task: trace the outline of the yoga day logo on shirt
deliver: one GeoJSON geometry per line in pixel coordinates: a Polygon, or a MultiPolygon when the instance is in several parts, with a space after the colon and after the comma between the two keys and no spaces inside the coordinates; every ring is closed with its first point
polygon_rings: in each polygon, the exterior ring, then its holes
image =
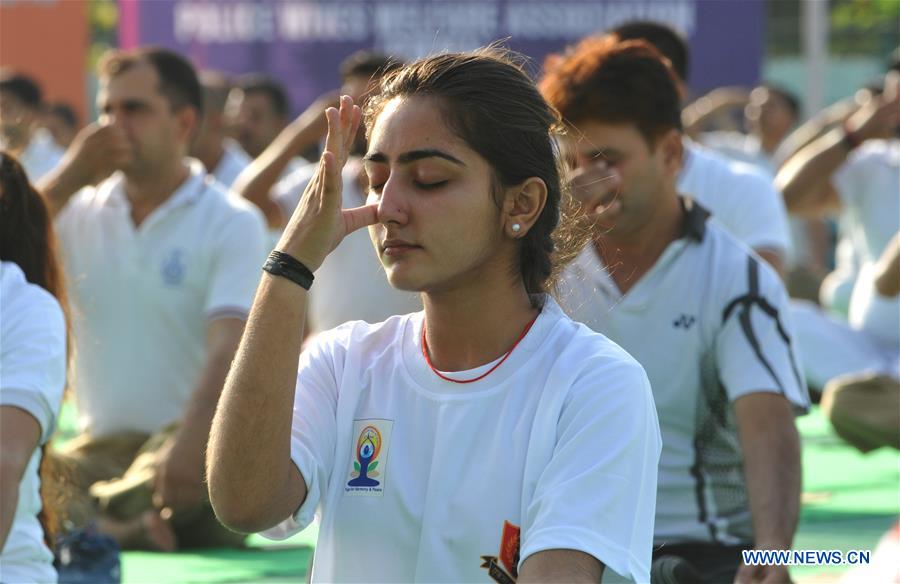
{"type": "Polygon", "coordinates": [[[186,268],[184,258],[184,250],[180,249],[174,249],[163,263],[162,268],[162,275],[164,283],[169,286],[177,286],[181,284],[184,278],[186,268]]]}
{"type": "Polygon", "coordinates": [[[393,421],[380,419],[354,420],[353,434],[356,438],[351,453],[351,467],[349,471],[349,479],[345,486],[345,494],[355,496],[382,496],[393,421]]]}
{"type": "Polygon", "coordinates": [[[500,546],[499,556],[481,556],[482,563],[481,568],[487,569],[491,579],[500,584],[514,584],[518,576],[517,568],[520,557],[520,527],[504,520],[500,546]]]}

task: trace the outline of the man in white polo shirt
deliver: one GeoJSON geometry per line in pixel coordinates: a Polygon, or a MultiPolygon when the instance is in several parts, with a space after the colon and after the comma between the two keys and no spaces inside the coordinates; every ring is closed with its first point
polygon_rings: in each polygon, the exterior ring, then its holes
{"type": "MultiPolygon", "coordinates": [[[[741,549],[754,548],[790,549],[799,511],[800,477],[799,439],[794,423],[794,410],[804,410],[809,403],[791,343],[791,324],[785,317],[787,294],[774,271],[728,233],[697,203],[679,196],[675,185],[682,161],[679,104],[674,75],[658,51],[643,41],[618,42],[612,37],[587,39],[549,66],[539,87],[569,124],[576,169],[571,176],[573,191],[589,217],[594,239],[565,271],[558,288],[562,306],[571,316],[616,341],[645,367],[654,393],[663,438],[655,530],[655,576],[671,571],[678,581],[731,582],[740,568],[742,577],[760,576],[741,564],[741,549]]],[[[758,568],[780,581],[788,576],[784,566],[758,568]]]]}
{"type": "Polygon", "coordinates": [[[184,157],[202,109],[201,88],[191,64],[177,54],[161,49],[143,49],[130,52],[111,52],[100,62],[98,104],[101,120],[76,138],[61,168],[42,187],[54,213],[74,308],[75,377],[73,383],[82,434],[68,445],[61,458],[74,469],[76,488],[71,497],[72,509],[81,521],[97,520],[100,529],[117,537],[123,546],[161,549],[237,543],[241,538],[217,525],[208,506],[203,478],[205,447],[212,416],[231,360],[241,335],[265,254],[263,217],[246,202],[226,194],[198,162],[184,157]],[[117,171],[97,186],[81,188],[111,167],[117,171]]]}
{"type": "MultiPolygon", "coordinates": [[[[775,188],[770,177],[749,165],[731,161],[723,156],[684,138],[684,161],[677,183],[678,191],[693,198],[704,206],[732,235],[755,251],[782,275],[785,261],[791,250],[791,239],[785,206],[780,194],[775,188]]],[[[617,27],[611,33],[620,40],[642,40],[651,44],[671,63],[681,99],[687,95],[686,83],[688,72],[689,51],[687,42],[676,31],[664,24],[653,22],[630,22],[617,27]]]]}

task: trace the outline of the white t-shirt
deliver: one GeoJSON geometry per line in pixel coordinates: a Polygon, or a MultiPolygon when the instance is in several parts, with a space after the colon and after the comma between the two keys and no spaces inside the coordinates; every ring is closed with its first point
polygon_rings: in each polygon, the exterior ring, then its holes
{"type": "Polygon", "coordinates": [[[846,217],[847,230],[854,243],[862,265],[877,261],[889,241],[900,229],[900,139],[868,141],[853,153],[832,177],[832,183],[839,195],[842,203],[842,221],[846,217]]]}
{"type": "Polygon", "coordinates": [[[773,270],[708,216],[705,210],[686,201],[686,236],[671,243],[650,270],[623,296],[591,244],[564,271],[559,288],[561,303],[569,315],[619,344],[644,366],[650,380],[660,420],[663,443],[659,472],[655,545],[697,541],[736,544],[754,541],[740,446],[731,404],[743,395],[759,392],[781,393],[801,411],[810,404],[795,349],[786,292],[773,270]]]}
{"type": "MultiPolygon", "coordinates": [[[[791,314],[796,334],[795,338],[805,370],[805,376],[811,387],[823,389],[830,380],[840,376],[863,373],[889,375],[900,380],[900,344],[890,341],[890,331],[884,331],[884,337],[880,338],[876,332],[891,326],[898,327],[896,312],[890,313],[896,309],[896,305],[885,307],[875,304],[866,314],[866,319],[855,328],[845,321],[825,313],[811,302],[796,300],[791,302],[791,314]]],[[[890,300],[878,298],[874,300],[890,300]]]]}
{"type": "Polygon", "coordinates": [[[841,224],[850,240],[859,262],[859,273],[850,299],[849,316],[851,322],[857,325],[862,322],[862,314],[869,309],[869,301],[875,293],[873,280],[874,264],[880,257],[892,237],[900,231],[900,139],[868,141],[854,152],[832,177],[832,183],[840,197],[842,205],[841,224]]]}
{"type": "MultiPolygon", "coordinates": [[[[371,323],[380,322],[393,315],[410,313],[421,309],[421,302],[418,294],[395,289],[389,283],[382,265],[376,253],[367,229],[360,229],[348,235],[326,259],[315,274],[315,281],[311,290],[308,304],[310,323],[315,331],[329,330],[351,320],[361,320],[371,323]]],[[[281,207],[285,217],[290,217],[299,202],[302,194],[315,172],[317,165],[310,163],[292,173],[276,185],[273,195],[281,207]]],[[[365,203],[366,197],[360,190],[356,178],[361,169],[358,161],[350,161],[343,171],[343,208],[359,207],[365,203]]]]}
{"type": "Polygon", "coordinates": [[[788,254],[791,246],[786,207],[780,194],[775,188],[771,179],[753,167],[730,160],[685,139],[684,163],[677,185],[679,193],[691,197],[711,212],[718,222],[737,239],[753,249],[768,248],[788,254]]]}
{"type": "Polygon", "coordinates": [[[763,171],[768,175],[774,176],[776,169],[771,155],[763,152],[759,138],[754,135],[731,131],[704,132],[700,136],[700,141],[703,145],[732,159],[751,165],[763,171]]]}
{"type": "Polygon", "coordinates": [[[42,128],[35,131],[26,149],[20,154],[18,158],[26,172],[30,182],[34,184],[56,167],[66,152],[56,144],[48,131],[42,128]]]}
{"type": "MultiPolygon", "coordinates": [[[[48,441],[55,428],[66,378],[66,326],[62,311],[55,298],[41,287],[28,283],[21,269],[14,263],[3,261],[0,265],[0,406],[19,408],[31,415],[40,425],[42,446],[48,441]]],[[[38,447],[32,455],[19,485],[18,502],[9,535],[0,555],[0,581],[5,583],[22,582],[56,582],[57,574],[52,564],[53,555],[43,542],[44,533],[38,519],[41,508],[39,468],[42,452],[38,447]]]]}
{"type": "Polygon", "coordinates": [[[236,141],[227,138],[224,143],[224,151],[223,155],[215,169],[212,173],[219,182],[229,190],[237,177],[252,161],[252,160],[243,150],[236,141]]]}
{"type": "Polygon", "coordinates": [[[874,285],[876,264],[868,264],[861,270],[850,301],[849,323],[853,327],[871,334],[883,344],[900,353],[900,295],[890,298],[882,296],[874,285]]]}
{"type": "MultiPolygon", "coordinates": [[[[320,335],[313,346],[301,355],[294,409],[291,456],[308,485],[308,496],[295,515],[265,534],[270,537],[286,537],[311,523],[315,511],[321,518],[312,576],[314,582],[411,582],[415,581],[490,582],[489,567],[509,574],[529,556],[543,550],[559,548],[579,550],[596,557],[614,572],[648,582],[660,437],[649,385],[641,367],[615,344],[566,318],[553,300],[548,298],[540,316],[506,361],[484,379],[465,385],[443,381],[425,363],[420,342],[424,313],[393,317],[375,326],[357,321],[320,335]]],[[[474,372],[457,372],[458,379],[472,378],[474,372]]]]}
{"type": "MultiPolygon", "coordinates": [[[[702,133],[700,139],[703,145],[723,155],[729,159],[743,163],[755,168],[765,175],[767,179],[773,180],[778,167],[775,162],[778,153],[774,156],[763,151],[758,136],[737,132],[723,131],[702,133]]],[[[811,261],[807,219],[789,216],[787,218],[791,244],[787,258],[787,263],[789,267],[809,265],[811,261]]]]}
{"type": "Polygon", "coordinates": [[[263,219],[257,209],[244,200],[224,192],[195,159],[190,161],[190,177],[136,229],[130,215],[130,203],[123,190],[124,176],[118,172],[95,188],[84,189],[71,199],[56,220],[73,307],[73,333],[76,350],[74,389],[82,429],[96,436],[122,431],[154,432],[181,417],[205,361],[207,324],[214,319],[224,317],[247,318],[265,257],[263,219]]]}

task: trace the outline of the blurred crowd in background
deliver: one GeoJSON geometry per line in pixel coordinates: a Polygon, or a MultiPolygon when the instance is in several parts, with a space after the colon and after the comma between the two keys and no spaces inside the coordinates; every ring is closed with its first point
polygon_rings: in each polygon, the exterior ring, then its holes
{"type": "MultiPolygon", "coordinates": [[[[204,498],[203,452],[215,401],[236,348],[266,254],[274,248],[319,161],[326,129],[323,112],[344,94],[363,104],[382,76],[403,65],[404,56],[369,50],[342,55],[339,86],[317,98],[299,114],[284,80],[267,73],[236,74],[190,65],[167,52],[105,52],[97,67],[96,121],[71,104],[50,99],[32,73],[7,67],[0,72],[0,205],[3,251],[3,343],[7,346],[26,309],[16,305],[16,287],[25,285],[6,263],[19,263],[25,279],[53,294],[67,317],[54,351],[70,357],[64,371],[37,364],[55,387],[42,401],[20,396],[2,402],[30,412],[37,421],[19,464],[27,486],[3,484],[3,560],[17,557],[16,537],[24,564],[46,561],[28,548],[45,535],[92,527],[125,547],[168,551],[193,546],[239,545],[244,537],[219,526],[204,498]],[[78,435],[42,458],[42,446],[50,442],[64,398],[77,410],[78,435]],[[57,517],[35,519],[38,468],[63,494],[44,491],[45,509],[59,507],[57,517]],[[14,522],[6,507],[10,489],[20,492],[14,522]],[[24,240],[35,241],[32,251],[22,250],[24,240]]],[[[617,28],[618,40],[643,39],[656,46],[679,78],[685,151],[678,191],[701,202],[728,231],[772,266],[789,292],[795,344],[812,397],[821,402],[838,434],[862,451],[900,444],[900,52],[888,50],[874,55],[882,70],[838,101],[808,112],[796,90],[765,79],[753,86],[727,86],[689,97],[689,49],[666,24],[637,22],[617,28]]],[[[364,230],[348,237],[317,272],[309,310],[309,336],[357,318],[373,322],[421,308],[417,295],[390,288],[364,230]]],[[[369,185],[360,160],[367,145],[361,133],[344,173],[344,207],[363,205],[369,185]]],[[[55,309],[47,303],[28,318],[56,323],[55,309]]],[[[4,393],[17,366],[9,364],[4,346],[4,393]]],[[[38,330],[30,343],[47,343],[38,330]]],[[[9,442],[4,429],[4,465],[9,442]]]]}

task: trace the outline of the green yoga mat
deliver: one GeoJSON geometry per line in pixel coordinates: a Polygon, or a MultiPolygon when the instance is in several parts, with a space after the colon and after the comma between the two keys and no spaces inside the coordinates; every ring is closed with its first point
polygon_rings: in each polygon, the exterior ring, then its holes
{"type": "MultiPolygon", "coordinates": [[[[837,439],[816,407],[811,414],[800,419],[798,423],[803,440],[804,500],[800,524],[794,545],[795,549],[873,550],[879,539],[900,516],[900,454],[886,448],[864,456],[837,439]]],[[[305,580],[317,533],[314,526],[284,542],[272,542],[257,535],[249,538],[247,550],[209,550],[169,554],[142,552],[125,552],[122,556],[123,582],[145,584],[231,582],[301,582],[305,580]]],[[[792,569],[792,576],[799,581],[820,581],[823,576],[841,574],[849,566],[814,566],[792,569]]],[[[60,434],[62,441],[74,434],[73,412],[68,408],[62,415],[60,434]]]]}
{"type": "Polygon", "coordinates": [[[312,557],[317,530],[312,527],[300,534],[282,542],[272,542],[258,535],[250,536],[248,548],[243,550],[220,549],[168,554],[145,552],[126,552],[122,554],[122,574],[124,583],[178,583],[287,582],[298,583],[305,582],[307,570],[312,557]]]}
{"type": "MultiPolygon", "coordinates": [[[[863,455],[839,439],[830,428],[827,421],[816,408],[811,414],[798,420],[798,424],[803,442],[804,497],[800,524],[794,543],[794,549],[858,550],[874,550],[878,541],[900,517],[900,452],[885,448],[863,455]]],[[[814,580],[821,574],[839,574],[851,568],[846,565],[833,566],[812,566],[792,568],[794,578],[814,580]]]]}

